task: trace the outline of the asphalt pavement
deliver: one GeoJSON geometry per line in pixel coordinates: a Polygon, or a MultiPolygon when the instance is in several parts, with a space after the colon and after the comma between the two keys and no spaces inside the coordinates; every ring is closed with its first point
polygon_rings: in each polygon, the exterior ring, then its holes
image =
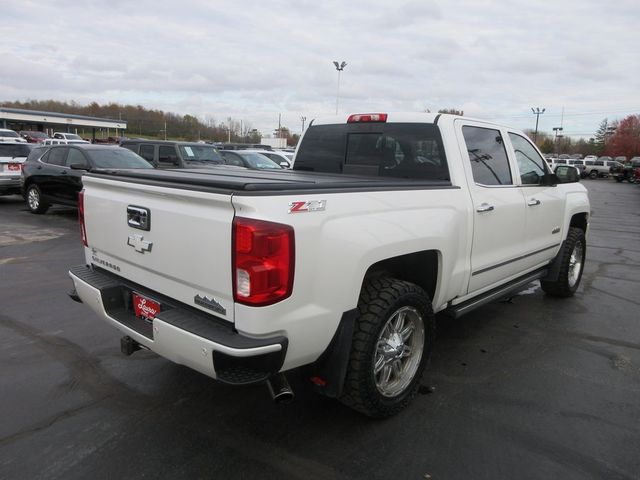
{"type": "Polygon", "coordinates": [[[458,320],[440,319],[435,350],[420,393],[408,409],[389,420],[370,420],[330,399],[316,396],[298,372],[289,377],[297,398],[289,405],[273,405],[264,386],[232,388],[143,350],[128,358],[120,353],[119,332],[96,318],[88,308],[71,301],[65,293],[72,287],[66,270],[84,262],[75,210],[55,207],[44,215],[30,215],[19,197],[0,197],[0,479],[126,479],[133,478],[210,479],[448,479],[640,479],[640,187],[603,179],[583,181],[591,193],[592,211],[585,274],[577,294],[571,300],[546,297],[537,284],[509,300],[488,305],[458,320]]]}

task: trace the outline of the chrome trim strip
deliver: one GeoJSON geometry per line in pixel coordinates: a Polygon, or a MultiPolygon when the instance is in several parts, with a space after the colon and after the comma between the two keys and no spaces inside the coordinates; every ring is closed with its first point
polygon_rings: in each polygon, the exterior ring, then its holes
{"type": "Polygon", "coordinates": [[[501,263],[472,272],[472,276],[478,275],[509,264],[526,258],[543,252],[552,249],[556,248],[561,245],[559,243],[548,247],[529,253],[501,263]]]}

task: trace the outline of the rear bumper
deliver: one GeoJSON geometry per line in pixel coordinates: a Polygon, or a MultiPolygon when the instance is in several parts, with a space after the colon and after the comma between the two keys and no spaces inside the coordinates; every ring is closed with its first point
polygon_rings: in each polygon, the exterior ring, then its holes
{"type": "Polygon", "coordinates": [[[21,178],[19,172],[18,175],[0,175],[0,193],[6,194],[8,193],[17,194],[21,194],[21,178]]]}
{"type": "Polygon", "coordinates": [[[184,365],[226,383],[239,385],[262,382],[280,370],[284,361],[288,344],[287,338],[283,336],[267,338],[253,338],[238,334],[228,322],[191,309],[163,296],[111,274],[85,265],[72,268],[69,272],[78,298],[97,313],[100,317],[145,347],[176,363],[184,365]],[[162,310],[151,323],[135,316],[131,301],[133,291],[159,301],[162,305],[162,310]]]}

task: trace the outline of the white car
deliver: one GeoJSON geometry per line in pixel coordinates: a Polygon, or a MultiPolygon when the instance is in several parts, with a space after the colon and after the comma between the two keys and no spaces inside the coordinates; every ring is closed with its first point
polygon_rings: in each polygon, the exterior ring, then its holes
{"type": "Polygon", "coordinates": [[[52,137],[54,139],[72,140],[79,141],[83,141],[86,143],[90,143],[83,140],[79,135],[71,133],[63,132],[55,132],[52,137]]]}
{"type": "Polygon", "coordinates": [[[284,152],[280,151],[276,151],[256,149],[248,149],[243,151],[262,154],[266,156],[273,161],[282,167],[287,169],[291,168],[293,161],[293,154],[288,154],[284,152]]]}
{"type": "Polygon", "coordinates": [[[48,139],[43,140],[42,145],[50,145],[73,144],[89,144],[90,142],[80,139],[75,139],[53,138],[48,138],[48,139]]]}
{"type": "Polygon", "coordinates": [[[10,142],[27,143],[27,141],[23,138],[16,132],[12,130],[8,129],[0,129],[0,142],[10,142]]]}
{"type": "Polygon", "coordinates": [[[4,195],[19,194],[21,187],[21,178],[22,166],[33,147],[25,142],[12,142],[0,142],[0,195],[4,195]]]}

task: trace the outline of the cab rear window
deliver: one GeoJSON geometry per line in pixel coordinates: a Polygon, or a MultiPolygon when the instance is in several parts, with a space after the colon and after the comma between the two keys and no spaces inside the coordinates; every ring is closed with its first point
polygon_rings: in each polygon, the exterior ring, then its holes
{"type": "Polygon", "coordinates": [[[310,127],[306,133],[296,155],[294,169],[327,173],[335,173],[415,179],[425,179],[449,181],[449,172],[442,145],[439,129],[434,124],[376,123],[363,124],[320,125],[310,127]]]}

